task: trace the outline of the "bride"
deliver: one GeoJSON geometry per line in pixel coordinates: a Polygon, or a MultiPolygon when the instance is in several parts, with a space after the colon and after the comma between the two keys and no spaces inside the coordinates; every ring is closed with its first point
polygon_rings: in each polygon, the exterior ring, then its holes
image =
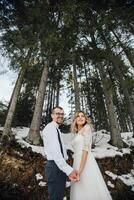
{"type": "Polygon", "coordinates": [[[90,119],[88,119],[84,112],[80,111],[81,112],[76,112],[71,126],[72,130],[73,133],[77,133],[73,141],[72,142],[72,147],[74,151],[74,160],[73,167],[78,170],[79,176],[79,181],[77,181],[71,184],[70,196],[70,200],[112,200],[112,199],[105,183],[97,163],[92,152],[91,151],[92,139],[92,135],[93,129],[91,124],[90,119]]]}

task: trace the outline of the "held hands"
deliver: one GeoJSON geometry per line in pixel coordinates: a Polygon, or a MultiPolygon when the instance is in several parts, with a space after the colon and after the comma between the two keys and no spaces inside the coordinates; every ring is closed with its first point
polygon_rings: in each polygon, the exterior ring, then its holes
{"type": "Polygon", "coordinates": [[[75,182],[80,180],[79,173],[77,170],[73,170],[69,176],[69,178],[71,182],[75,182]]]}

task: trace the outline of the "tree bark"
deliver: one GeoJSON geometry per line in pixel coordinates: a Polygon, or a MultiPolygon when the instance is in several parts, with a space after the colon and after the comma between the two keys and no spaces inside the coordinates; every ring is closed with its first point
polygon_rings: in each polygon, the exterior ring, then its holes
{"type": "Polygon", "coordinates": [[[3,131],[3,136],[8,135],[6,136],[10,136],[11,131],[11,127],[15,111],[17,103],[17,101],[21,88],[24,76],[26,69],[27,68],[21,68],[21,70],[18,76],[18,78],[15,85],[11,98],[10,104],[7,115],[3,131]]]}
{"type": "Polygon", "coordinates": [[[48,76],[48,63],[45,63],[44,68],[43,70],[41,79],[38,92],[37,95],[36,101],[35,108],[31,124],[29,132],[27,137],[27,141],[32,144],[36,145],[40,144],[40,126],[42,113],[44,100],[46,89],[47,82],[48,76]]]}
{"type": "Polygon", "coordinates": [[[77,79],[77,75],[76,66],[74,62],[73,67],[73,71],[74,83],[74,87],[75,101],[75,111],[79,111],[80,109],[80,93],[77,79]]]}
{"type": "MultiPolygon", "coordinates": [[[[117,114],[114,108],[114,106],[112,94],[111,89],[109,85],[109,81],[105,76],[104,70],[102,64],[103,63],[99,63],[97,66],[97,67],[99,70],[100,75],[103,87],[103,89],[105,97],[107,109],[109,121],[109,123],[111,131],[111,141],[110,141],[112,145],[119,147],[123,147],[123,140],[122,142],[120,131],[118,122],[117,118],[117,114]]],[[[95,39],[93,34],[91,34],[92,41],[93,43],[93,47],[97,50],[98,50],[95,39]]]]}
{"type": "Polygon", "coordinates": [[[116,75],[119,81],[121,87],[123,91],[125,99],[126,99],[126,103],[127,103],[130,116],[133,129],[133,137],[134,135],[134,108],[133,103],[131,99],[131,95],[130,97],[125,81],[126,82],[121,68],[125,67],[124,66],[124,64],[122,60],[116,55],[115,54],[111,49],[109,43],[104,34],[102,29],[100,28],[98,29],[101,37],[104,42],[107,49],[108,55],[109,55],[107,59],[107,55],[106,58],[109,64],[111,64],[112,63],[115,70],[116,75]]]}
{"type": "Polygon", "coordinates": [[[117,35],[113,30],[111,30],[115,37],[117,41],[123,50],[126,55],[127,58],[132,67],[134,68],[134,57],[131,53],[130,50],[129,52],[127,47],[125,47],[125,46],[121,41],[117,35]]]}
{"type": "Polygon", "coordinates": [[[87,70],[85,65],[84,68],[84,69],[86,80],[87,85],[89,88],[87,91],[87,101],[89,108],[91,117],[93,113],[92,112],[92,106],[91,101],[90,88],[90,84],[89,79],[90,77],[87,76],[87,70]]]}
{"type": "Polygon", "coordinates": [[[59,106],[59,101],[60,89],[60,82],[57,82],[56,89],[56,106],[59,106]]]}
{"type": "Polygon", "coordinates": [[[126,84],[123,76],[122,71],[119,66],[116,62],[116,59],[114,59],[112,60],[113,64],[113,65],[116,70],[116,74],[118,79],[123,91],[124,95],[125,98],[127,103],[130,116],[132,124],[133,130],[133,137],[134,135],[134,107],[132,102],[131,97],[126,86],[126,84]]]}
{"type": "Polygon", "coordinates": [[[57,73],[58,73],[58,75],[56,85],[56,106],[59,106],[59,101],[60,91],[60,87],[61,75],[60,68],[57,73]]]}
{"type": "Polygon", "coordinates": [[[103,88],[104,93],[106,101],[108,116],[110,124],[111,134],[111,144],[120,148],[123,147],[123,143],[121,138],[120,129],[117,118],[117,114],[114,108],[113,99],[111,89],[109,86],[109,80],[105,77],[104,70],[103,68],[99,66],[100,77],[101,77],[103,88]]]}

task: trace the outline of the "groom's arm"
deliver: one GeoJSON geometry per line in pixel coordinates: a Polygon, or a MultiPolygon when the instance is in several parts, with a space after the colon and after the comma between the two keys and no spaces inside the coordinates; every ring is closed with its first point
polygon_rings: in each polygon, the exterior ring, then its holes
{"type": "Polygon", "coordinates": [[[54,161],[60,170],[64,172],[67,176],[71,176],[70,175],[73,171],[74,169],[69,165],[68,165],[62,155],[59,143],[58,136],[56,131],[55,126],[54,126],[50,125],[52,126],[47,126],[43,131],[43,135],[45,135],[45,138],[48,145],[47,146],[47,150],[49,154],[52,157],[48,159],[54,160],[54,161]]]}

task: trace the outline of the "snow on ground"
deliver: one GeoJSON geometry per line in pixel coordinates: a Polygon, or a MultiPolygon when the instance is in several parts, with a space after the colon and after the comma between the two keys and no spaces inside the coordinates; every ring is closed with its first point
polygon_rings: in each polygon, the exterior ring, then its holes
{"type": "Polygon", "coordinates": [[[102,143],[104,144],[98,145],[93,149],[92,148],[93,155],[94,153],[95,158],[99,158],[99,159],[107,157],[115,157],[117,155],[123,156],[123,154],[130,154],[130,149],[128,148],[122,148],[120,151],[118,148],[111,145],[107,143],[102,143]]]}
{"type": "Polygon", "coordinates": [[[39,173],[36,174],[36,179],[38,180],[42,180],[43,178],[43,176],[39,173]]]}
{"type": "Polygon", "coordinates": [[[40,181],[39,184],[39,186],[44,187],[46,186],[46,182],[42,181],[40,181]]]}
{"type": "Polygon", "coordinates": [[[45,187],[46,186],[46,182],[43,181],[43,176],[39,173],[38,173],[34,176],[36,176],[36,180],[40,182],[37,184],[41,187],[45,187]]]}
{"type": "MultiPolygon", "coordinates": [[[[95,144],[95,148],[92,148],[92,151],[95,157],[96,158],[115,157],[115,155],[118,155],[123,156],[123,154],[130,154],[130,148],[125,148],[119,149],[107,143],[110,139],[110,134],[104,130],[103,130],[93,133],[93,144],[95,144]]],[[[31,147],[33,151],[41,154],[45,157],[44,148],[43,146],[39,146],[31,145],[25,141],[25,139],[28,133],[29,129],[30,128],[22,127],[23,128],[18,127],[13,129],[13,133],[18,142],[19,143],[20,143],[22,147],[31,147]]],[[[117,178],[121,179],[125,184],[132,187],[131,189],[134,191],[134,170],[131,170],[131,173],[127,174],[124,174],[120,176],[116,175],[109,171],[104,172],[114,180],[117,178]]],[[[76,136],[73,134],[70,133],[66,134],[62,134],[64,143],[67,149],[71,149],[72,150],[71,144],[73,139],[76,136]]],[[[125,133],[121,133],[122,138],[129,146],[134,146],[134,140],[132,132],[127,132],[125,133]]],[[[43,182],[42,178],[43,179],[41,174],[36,174],[36,178],[39,182],[40,187],[44,187],[46,184],[46,182],[43,182]]],[[[108,185],[113,188],[114,188],[114,185],[109,181],[108,180],[108,185]]],[[[70,186],[70,182],[66,182],[66,187],[68,187],[70,186]]],[[[4,128],[0,127],[0,131],[1,130],[4,128]]]]}
{"type": "MultiPolygon", "coordinates": [[[[98,131],[94,133],[93,134],[93,143],[95,143],[95,147],[92,151],[96,159],[97,158],[111,157],[115,157],[115,155],[118,155],[123,156],[123,154],[130,154],[130,148],[122,148],[121,150],[116,147],[109,144],[108,143],[109,139],[110,141],[110,135],[107,131],[108,134],[107,135],[105,130],[100,130],[102,131],[98,131]]],[[[132,139],[132,133],[130,132],[128,133],[122,133],[121,135],[124,141],[128,143],[127,141],[128,137],[132,139]]]]}
{"type": "MultiPolygon", "coordinates": [[[[93,134],[93,143],[95,143],[95,148],[92,148],[92,151],[96,159],[97,158],[114,157],[117,155],[123,156],[123,154],[130,154],[130,148],[122,148],[120,151],[117,147],[111,146],[113,145],[108,144],[109,139],[110,141],[110,136],[108,133],[107,135],[105,130],[100,130],[102,131],[98,131],[94,133],[93,134]]],[[[72,151],[71,142],[75,136],[75,135],[70,133],[68,134],[63,134],[63,140],[65,144],[67,149],[71,149],[72,151]]],[[[132,137],[132,133],[130,132],[128,133],[123,133],[122,136],[123,140],[127,142],[128,144],[127,140],[133,139],[132,137]]]]}
{"type": "Polygon", "coordinates": [[[105,171],[106,174],[112,178],[112,180],[116,180],[117,177],[119,177],[115,174],[109,171],[105,171]]]}
{"type": "Polygon", "coordinates": [[[114,184],[111,183],[111,181],[108,181],[107,184],[109,187],[114,188],[115,187],[114,184]]]}
{"type": "MultiPolygon", "coordinates": [[[[118,155],[123,156],[123,154],[130,154],[130,148],[125,148],[119,149],[107,143],[110,139],[110,134],[104,130],[101,130],[94,133],[93,134],[93,143],[95,143],[95,148],[92,148],[92,151],[95,157],[96,158],[115,157],[115,155],[118,155]]],[[[29,129],[30,128],[22,127],[23,128],[18,127],[13,129],[13,132],[18,142],[19,143],[23,146],[22,147],[26,146],[27,147],[31,147],[33,151],[41,154],[45,157],[44,148],[43,146],[39,146],[31,145],[25,141],[25,139],[28,133],[29,129]]],[[[76,136],[73,134],[69,133],[67,134],[62,134],[64,143],[66,147],[66,149],[71,149],[72,151],[71,143],[73,139],[76,136]]],[[[126,133],[121,133],[121,135],[124,141],[130,146],[134,146],[134,138],[132,138],[132,132],[124,132],[126,133]]],[[[2,130],[2,127],[0,127],[0,130],[2,130]]]]}
{"type": "MultiPolygon", "coordinates": [[[[131,173],[119,175],[117,175],[109,171],[105,171],[106,174],[112,178],[112,180],[116,180],[118,178],[125,184],[128,186],[131,186],[131,190],[134,191],[134,170],[131,170],[131,173]]],[[[114,187],[113,183],[111,186],[110,184],[112,183],[108,183],[108,184],[110,187],[114,187]]]]}
{"type": "Polygon", "coordinates": [[[28,133],[29,129],[29,128],[24,127],[22,128],[18,127],[18,128],[13,129],[13,133],[14,133],[16,140],[17,138],[18,143],[20,143],[22,147],[26,147],[24,146],[29,147],[31,147],[34,153],[35,152],[42,154],[44,156],[45,156],[44,151],[44,147],[43,146],[39,146],[31,145],[25,141],[25,139],[28,133]]]}

